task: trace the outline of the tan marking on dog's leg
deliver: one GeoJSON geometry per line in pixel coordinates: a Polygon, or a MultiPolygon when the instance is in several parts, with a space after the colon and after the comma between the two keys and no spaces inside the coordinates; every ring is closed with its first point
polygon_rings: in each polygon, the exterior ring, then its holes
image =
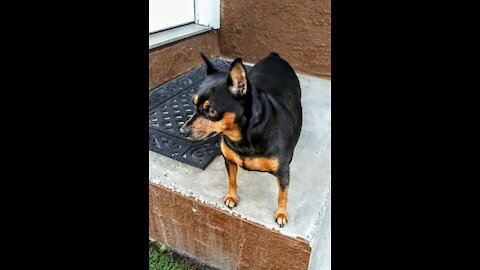
{"type": "Polygon", "coordinates": [[[237,186],[236,179],[238,168],[237,164],[231,161],[227,161],[226,164],[228,175],[228,192],[226,196],[224,201],[226,206],[230,208],[232,208],[237,205],[237,204],[239,200],[237,193],[237,186]]]}
{"type": "Polygon", "coordinates": [[[275,219],[278,225],[279,223],[280,227],[282,227],[286,224],[288,223],[287,200],[288,202],[288,186],[283,189],[280,185],[279,176],[277,176],[278,194],[278,201],[277,210],[275,214],[275,219]]]}

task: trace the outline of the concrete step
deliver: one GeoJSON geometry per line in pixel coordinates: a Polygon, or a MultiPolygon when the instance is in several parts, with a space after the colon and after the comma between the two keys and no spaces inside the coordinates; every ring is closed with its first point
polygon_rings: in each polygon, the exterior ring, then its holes
{"type": "Polygon", "coordinates": [[[331,82],[321,78],[298,74],[302,89],[303,125],[301,135],[292,161],[288,203],[289,219],[288,224],[280,229],[273,218],[277,205],[277,184],[274,176],[267,173],[246,171],[239,168],[237,177],[239,204],[232,210],[224,206],[223,201],[228,186],[226,170],[222,156],[217,157],[204,171],[181,163],[150,151],[150,237],[221,269],[257,269],[263,266],[269,268],[281,263],[285,267],[289,262],[293,265],[289,269],[330,269],[330,244],[331,148],[330,102],[331,92],[331,82]],[[248,240],[251,249],[258,252],[251,259],[246,256],[245,243],[232,246],[239,239],[248,240]],[[264,243],[258,242],[262,235],[267,236],[269,240],[263,239],[264,243]],[[290,261],[289,254],[296,254],[290,261]],[[212,249],[206,253],[201,249],[212,249]],[[207,229],[194,229],[199,226],[207,229]]]}

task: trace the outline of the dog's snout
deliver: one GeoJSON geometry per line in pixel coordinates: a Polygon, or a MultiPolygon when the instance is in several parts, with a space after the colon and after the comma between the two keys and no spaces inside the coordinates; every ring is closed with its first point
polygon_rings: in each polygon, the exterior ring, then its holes
{"type": "Polygon", "coordinates": [[[184,126],[181,128],[180,129],[180,133],[184,135],[185,136],[189,136],[191,132],[191,128],[184,126]]]}

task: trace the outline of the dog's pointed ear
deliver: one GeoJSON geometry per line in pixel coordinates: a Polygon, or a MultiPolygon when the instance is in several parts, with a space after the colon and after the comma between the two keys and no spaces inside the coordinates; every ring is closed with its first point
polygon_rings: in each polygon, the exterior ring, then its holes
{"type": "Polygon", "coordinates": [[[214,65],[206,55],[201,51],[200,50],[200,54],[204,61],[206,65],[207,71],[207,75],[214,74],[212,73],[218,72],[217,68],[214,65]]]}
{"type": "Polygon", "coordinates": [[[231,93],[234,97],[245,96],[248,90],[248,84],[246,71],[241,58],[236,58],[232,63],[229,70],[227,77],[227,84],[229,89],[231,93]]]}

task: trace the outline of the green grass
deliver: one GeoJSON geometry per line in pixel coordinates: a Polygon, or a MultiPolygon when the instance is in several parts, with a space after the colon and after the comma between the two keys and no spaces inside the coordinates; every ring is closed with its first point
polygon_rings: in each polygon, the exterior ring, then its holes
{"type": "Polygon", "coordinates": [[[205,264],[194,259],[183,256],[177,253],[165,246],[154,242],[150,241],[149,248],[149,270],[218,270],[218,269],[205,265],[205,264]]]}
{"type": "Polygon", "coordinates": [[[192,269],[185,266],[179,261],[177,261],[167,249],[165,246],[158,247],[154,245],[150,245],[149,252],[149,270],[188,270],[192,269]]]}

